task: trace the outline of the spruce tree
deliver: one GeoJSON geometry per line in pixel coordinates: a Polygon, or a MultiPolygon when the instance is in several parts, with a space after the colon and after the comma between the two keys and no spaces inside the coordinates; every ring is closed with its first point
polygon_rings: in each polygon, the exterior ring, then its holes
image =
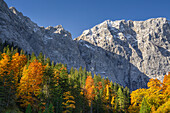
{"type": "Polygon", "coordinates": [[[118,89],[118,85],[115,81],[114,83],[114,90],[116,93],[118,89]]]}
{"type": "Polygon", "coordinates": [[[83,73],[82,66],[81,68],[80,66],[78,74],[79,75],[79,79],[80,87],[82,83],[82,79],[83,73]]]}
{"type": "Polygon", "coordinates": [[[48,111],[48,113],[54,113],[53,105],[54,104],[50,103],[48,111]]]}
{"type": "Polygon", "coordinates": [[[126,109],[125,108],[125,96],[122,91],[122,88],[120,86],[117,92],[118,98],[119,108],[122,110],[126,109]]]}
{"type": "Polygon", "coordinates": [[[0,77],[0,112],[2,113],[2,112],[4,109],[6,105],[5,104],[5,91],[4,93],[5,89],[3,85],[3,82],[2,82],[0,77]]]}
{"type": "Polygon", "coordinates": [[[151,109],[145,98],[144,97],[141,104],[140,113],[150,113],[151,111],[151,109]]]}
{"type": "Polygon", "coordinates": [[[26,113],[32,113],[31,105],[29,103],[26,110],[26,113]]]}
{"type": "Polygon", "coordinates": [[[85,67],[83,71],[82,82],[83,86],[85,86],[85,83],[87,76],[86,68],[85,67]]]}

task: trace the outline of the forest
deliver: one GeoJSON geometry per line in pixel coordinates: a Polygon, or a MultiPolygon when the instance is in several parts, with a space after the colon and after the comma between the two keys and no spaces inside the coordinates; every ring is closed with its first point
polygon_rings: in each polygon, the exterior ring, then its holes
{"type": "Polygon", "coordinates": [[[107,78],[102,78],[101,75],[97,75],[90,72],[86,71],[86,68],[82,68],[76,69],[72,67],[69,71],[66,66],[68,65],[59,63],[56,64],[48,58],[46,58],[41,52],[37,57],[33,52],[30,56],[22,50],[12,46],[6,45],[8,46],[2,45],[1,49],[0,58],[0,113],[170,113],[170,72],[164,76],[163,82],[157,79],[150,79],[147,85],[149,87],[135,90],[131,92],[128,87],[124,87],[116,83],[114,83],[107,78]]]}

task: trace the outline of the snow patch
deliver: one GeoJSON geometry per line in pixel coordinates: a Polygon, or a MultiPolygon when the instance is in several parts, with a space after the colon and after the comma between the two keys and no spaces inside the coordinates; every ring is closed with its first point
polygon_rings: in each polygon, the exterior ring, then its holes
{"type": "Polygon", "coordinates": [[[53,37],[50,37],[45,35],[43,40],[46,45],[47,43],[47,41],[51,39],[53,39],[53,37]]]}
{"type": "Polygon", "coordinates": [[[51,37],[45,36],[46,39],[53,39],[53,37],[51,37]]]}
{"type": "Polygon", "coordinates": [[[85,45],[86,47],[93,50],[95,49],[90,46],[86,44],[85,45]]]}
{"type": "Polygon", "coordinates": [[[33,31],[36,32],[40,29],[37,28],[34,28],[33,31]]]}

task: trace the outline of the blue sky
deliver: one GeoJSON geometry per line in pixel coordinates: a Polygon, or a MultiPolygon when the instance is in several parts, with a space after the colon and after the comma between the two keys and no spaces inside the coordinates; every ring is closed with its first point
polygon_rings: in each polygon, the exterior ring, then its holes
{"type": "Polygon", "coordinates": [[[162,17],[166,17],[169,21],[170,19],[170,0],[5,0],[9,7],[14,6],[14,7],[25,15],[29,17],[36,23],[40,26],[44,26],[45,27],[50,26],[63,25],[64,28],[70,32],[71,32],[73,38],[75,38],[82,34],[83,31],[92,27],[104,21],[105,20],[118,20],[122,19],[129,20],[145,20],[151,18],[162,17]]]}

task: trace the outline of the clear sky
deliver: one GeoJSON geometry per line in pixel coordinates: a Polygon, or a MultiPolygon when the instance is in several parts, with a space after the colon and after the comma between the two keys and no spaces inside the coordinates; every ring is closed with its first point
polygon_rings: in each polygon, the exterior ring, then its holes
{"type": "Polygon", "coordinates": [[[13,6],[18,10],[24,14],[24,15],[29,17],[29,18],[40,26],[45,26],[43,27],[51,26],[55,26],[61,24],[64,28],[70,32],[71,32],[73,38],[75,38],[82,34],[83,31],[92,27],[104,21],[105,20],[118,20],[122,19],[129,20],[145,20],[151,18],[162,17],[166,17],[169,21],[170,19],[170,0],[5,0],[9,7],[13,6]]]}

